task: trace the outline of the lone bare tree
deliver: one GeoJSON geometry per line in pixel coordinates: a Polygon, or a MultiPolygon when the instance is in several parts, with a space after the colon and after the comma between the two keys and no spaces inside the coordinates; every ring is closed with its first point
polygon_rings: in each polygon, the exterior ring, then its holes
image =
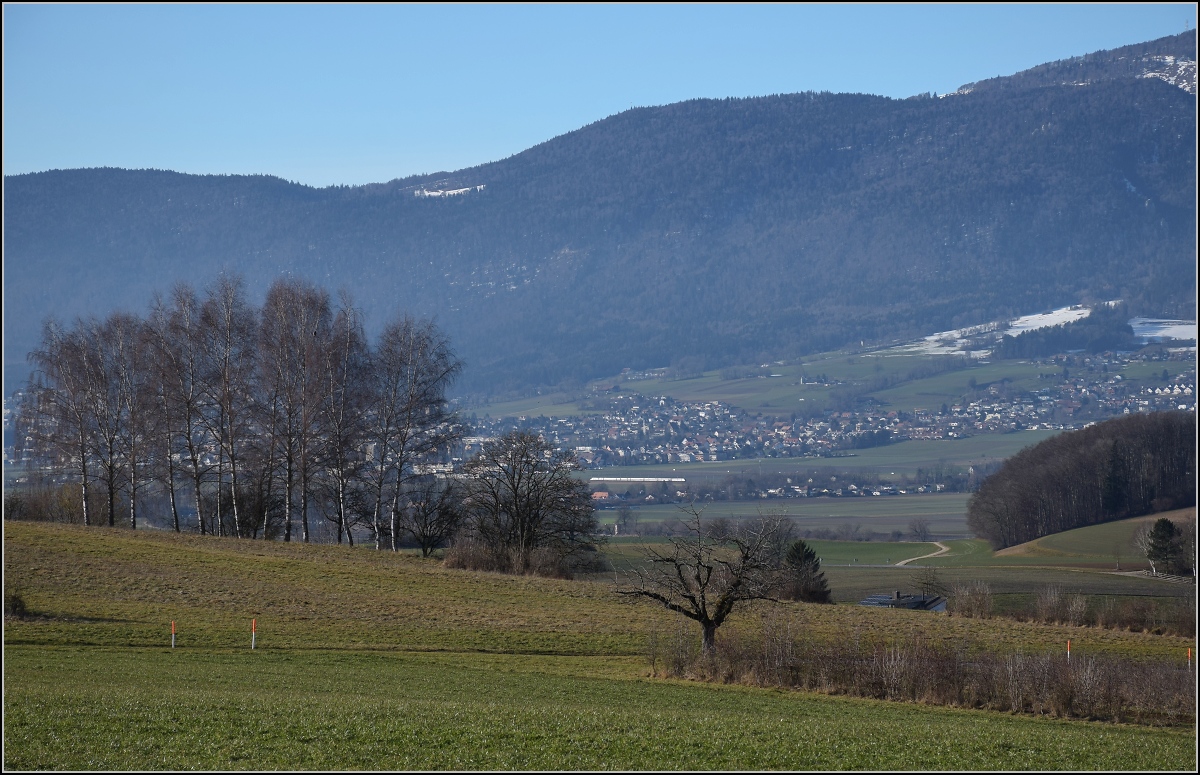
{"type": "Polygon", "coordinates": [[[429,557],[435,549],[442,547],[458,532],[463,520],[460,487],[452,481],[441,482],[431,475],[409,483],[404,506],[399,516],[399,530],[410,536],[420,548],[423,557],[429,557]]]}
{"type": "Polygon", "coordinates": [[[909,531],[915,541],[922,542],[929,542],[931,537],[930,520],[923,518],[914,518],[908,523],[909,531]]]}
{"type": "Polygon", "coordinates": [[[713,531],[702,520],[702,510],[691,504],[680,507],[686,516],[680,519],[686,530],[685,534],[668,538],[669,549],[663,550],[650,546],[643,548],[647,567],[634,567],[627,571],[628,586],[617,591],[624,596],[649,598],[672,610],[698,622],[701,628],[703,649],[707,654],[715,647],[715,633],[739,603],[755,600],[776,600],[774,594],[780,582],[775,538],[784,521],[781,517],[767,517],[741,523],[729,530],[713,531]]]}
{"type": "Polygon", "coordinates": [[[597,525],[587,484],[572,476],[571,472],[579,467],[572,455],[556,452],[541,436],[523,431],[515,431],[483,446],[479,455],[464,466],[466,491],[465,506],[470,532],[496,557],[498,569],[521,574],[529,571],[535,550],[548,550],[562,563],[567,563],[595,544],[597,525]]]}

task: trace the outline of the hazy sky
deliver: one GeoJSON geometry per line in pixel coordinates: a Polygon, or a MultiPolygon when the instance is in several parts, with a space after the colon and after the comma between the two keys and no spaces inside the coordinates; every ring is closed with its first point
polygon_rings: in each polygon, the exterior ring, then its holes
{"type": "Polygon", "coordinates": [[[737,97],[814,90],[906,97],[919,92],[949,92],[964,83],[1015,72],[1037,64],[1196,29],[1196,6],[1187,4],[963,5],[158,5],[3,5],[3,166],[5,174],[80,167],[160,168],[195,173],[265,173],[316,186],[380,182],[416,173],[452,170],[499,159],[633,106],[659,105],[699,97],[737,97]]]}

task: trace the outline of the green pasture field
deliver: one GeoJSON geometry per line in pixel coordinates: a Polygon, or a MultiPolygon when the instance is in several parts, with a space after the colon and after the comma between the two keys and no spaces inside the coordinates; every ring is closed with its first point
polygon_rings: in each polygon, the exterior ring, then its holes
{"type": "Polygon", "coordinates": [[[1047,372],[1047,367],[1039,367],[1024,361],[1009,360],[977,365],[963,370],[944,373],[923,379],[903,383],[898,386],[871,393],[888,410],[911,411],[918,408],[936,412],[940,409],[942,403],[953,405],[972,392],[968,381],[975,378],[977,391],[1003,379],[1011,380],[1009,389],[1019,391],[1035,391],[1043,385],[1037,374],[1047,372]]]}
{"type": "Polygon", "coordinates": [[[925,562],[929,565],[966,567],[975,566],[1047,566],[1116,571],[1118,560],[1122,571],[1149,569],[1150,565],[1134,543],[1134,534],[1143,525],[1165,517],[1177,522],[1195,518],[1195,507],[1078,528],[1051,535],[994,553],[986,542],[978,539],[949,541],[951,552],[925,562]]]}
{"type": "MultiPolygon", "coordinates": [[[[1111,546],[1114,538],[1122,542],[1121,568],[1124,573],[1150,567],[1132,544],[1132,535],[1139,525],[1164,515],[1154,515],[1088,527],[1049,536],[998,554],[984,541],[976,539],[943,540],[950,551],[937,557],[921,559],[906,566],[895,567],[896,562],[937,552],[933,543],[808,540],[820,558],[836,603],[854,603],[871,594],[894,591],[917,592],[915,577],[925,567],[937,568],[942,583],[948,587],[983,582],[991,588],[998,611],[1020,609],[1046,587],[1057,586],[1066,594],[1081,594],[1097,598],[1139,598],[1164,601],[1195,596],[1195,586],[1116,572],[1111,546]]],[[[661,545],[665,538],[632,536],[610,539],[604,550],[618,569],[643,565],[642,544],[661,545]]],[[[1185,509],[1165,514],[1178,521],[1194,514],[1194,509],[1185,509]]],[[[756,517],[753,511],[729,516],[756,517]]],[[[645,512],[666,507],[649,507],[645,512]]]]}
{"type": "Polygon", "coordinates": [[[36,649],[6,648],[5,767],[16,769],[436,769],[623,770],[1008,769],[1191,769],[1195,761],[1193,731],[1024,718],[998,713],[934,708],[740,687],[587,675],[593,667],[552,657],[266,651],[242,652],[154,649],[36,649]]]}
{"type": "MultiPolygon", "coordinates": [[[[537,417],[542,416],[550,418],[577,416],[587,416],[602,413],[595,410],[587,410],[580,407],[580,401],[568,401],[568,395],[557,392],[548,394],[472,407],[469,411],[480,417],[500,418],[505,417],[537,417]]],[[[588,399],[583,403],[590,403],[593,399],[588,399]]]]}
{"type": "MultiPolygon", "coordinates": [[[[1195,762],[1193,730],[1154,729],[828,697],[804,693],[648,679],[647,636],[675,630],[681,621],[669,611],[615,595],[612,579],[568,581],[449,570],[436,561],[364,548],[223,539],[150,531],[4,522],[5,593],[20,592],[31,616],[5,621],[5,767],[13,769],[423,769],[854,769],[1164,769],[1191,769],[1195,762]],[[258,620],[257,650],[249,651],[251,617],[258,620]],[[178,624],[178,649],[170,650],[170,622],[178,624]]],[[[1105,653],[1150,660],[1174,659],[1194,641],[1171,636],[839,606],[763,603],[738,611],[721,632],[756,626],[760,610],[782,611],[816,638],[899,638],[921,633],[993,651],[1054,651],[1067,636],[1081,653],[1105,653]]]]}
{"type": "Polygon", "coordinates": [[[1120,372],[1125,380],[1133,380],[1155,386],[1162,386],[1161,374],[1165,368],[1169,376],[1175,376],[1187,370],[1186,364],[1179,362],[1145,361],[1127,363],[1120,372]]]}
{"type": "MultiPolygon", "coordinates": [[[[814,549],[826,568],[836,565],[859,566],[894,564],[902,560],[919,557],[938,551],[938,547],[932,543],[902,542],[868,542],[811,540],[805,542],[814,549]]],[[[640,567],[646,565],[644,547],[661,550],[667,542],[666,538],[656,536],[609,539],[604,548],[604,554],[618,573],[631,566],[640,567]]]]}
{"type": "MultiPolygon", "coordinates": [[[[745,519],[766,515],[787,515],[800,530],[826,528],[833,529],[846,524],[859,524],[862,530],[889,534],[896,529],[907,533],[910,520],[920,517],[929,520],[931,532],[938,536],[968,536],[965,518],[968,495],[963,493],[841,498],[813,498],[773,499],[754,501],[715,501],[704,505],[703,518],[745,519]]],[[[652,523],[678,518],[683,514],[677,505],[652,505],[633,509],[641,523],[652,523]]],[[[616,511],[606,509],[598,513],[603,523],[611,524],[616,517],[616,511]]]]}
{"type": "MultiPolygon", "coordinates": [[[[1195,587],[1182,584],[1173,584],[1141,576],[1126,576],[1110,573],[1073,570],[1067,568],[994,566],[966,568],[949,566],[932,566],[937,568],[940,581],[948,587],[983,582],[991,589],[998,611],[1014,610],[1022,603],[1033,599],[1037,593],[1050,586],[1059,587],[1064,594],[1078,594],[1099,598],[1124,598],[1133,597],[1166,601],[1195,595],[1195,587]]],[[[868,595],[896,590],[918,592],[914,580],[922,568],[933,564],[930,559],[903,566],[846,567],[839,565],[822,566],[836,603],[857,602],[868,595]]]]}

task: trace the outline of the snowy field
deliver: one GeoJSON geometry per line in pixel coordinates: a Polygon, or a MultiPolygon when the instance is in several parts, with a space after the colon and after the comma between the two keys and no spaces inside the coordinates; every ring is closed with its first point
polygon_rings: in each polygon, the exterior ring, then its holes
{"type": "MultiPolygon", "coordinates": [[[[954,355],[984,358],[991,354],[991,349],[978,349],[982,337],[990,334],[993,341],[1003,335],[1015,336],[1026,332],[1082,320],[1090,315],[1091,308],[1080,305],[1074,305],[1042,313],[1023,316],[1009,322],[992,323],[966,328],[936,333],[914,342],[890,348],[887,352],[896,355],[917,353],[935,355],[954,355]]],[[[1136,336],[1143,341],[1192,340],[1197,339],[1197,321],[1133,318],[1130,322],[1136,336]]],[[[1112,306],[1119,301],[1104,302],[1112,306]]]]}
{"type": "Polygon", "coordinates": [[[1078,321],[1089,316],[1091,312],[1090,308],[1079,305],[1057,309],[1050,312],[1023,316],[1011,322],[1003,334],[1013,336],[1030,331],[1078,321]]]}
{"type": "Polygon", "coordinates": [[[1183,340],[1195,340],[1197,336],[1197,321],[1170,320],[1143,318],[1135,318],[1129,321],[1136,337],[1144,341],[1183,340]]]}
{"type": "Polygon", "coordinates": [[[1073,305],[1048,312],[1023,316],[1007,323],[993,323],[961,329],[936,333],[916,342],[891,348],[894,354],[918,353],[936,355],[954,355],[984,358],[991,354],[991,349],[970,349],[973,339],[985,334],[1006,335],[1014,336],[1025,332],[1076,321],[1087,317],[1091,311],[1088,307],[1073,305]]]}

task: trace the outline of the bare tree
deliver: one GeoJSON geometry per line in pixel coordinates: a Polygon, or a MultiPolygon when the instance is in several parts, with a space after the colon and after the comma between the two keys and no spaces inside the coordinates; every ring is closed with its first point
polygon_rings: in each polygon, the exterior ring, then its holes
{"type": "Polygon", "coordinates": [[[173,289],[169,303],[161,297],[154,298],[148,323],[151,342],[151,357],[155,364],[159,407],[158,432],[162,439],[174,528],[180,529],[174,482],[177,464],[190,481],[198,527],[202,534],[207,528],[203,508],[203,485],[210,468],[203,451],[213,438],[205,421],[205,414],[212,404],[206,401],[203,376],[204,359],[199,300],[191,286],[179,284],[173,289]]]}
{"type": "Polygon", "coordinates": [[[408,316],[391,321],[383,330],[371,363],[372,387],[369,409],[370,425],[365,435],[372,452],[372,459],[364,472],[372,498],[371,524],[377,549],[382,549],[385,516],[390,514],[391,549],[398,550],[400,513],[406,480],[413,475],[413,466],[455,438],[457,434],[447,407],[446,392],[461,371],[462,365],[451,349],[448,341],[432,322],[419,322],[408,316]]]}
{"type": "Polygon", "coordinates": [[[22,425],[37,443],[71,461],[80,476],[82,517],[84,525],[90,525],[90,477],[95,425],[93,390],[96,381],[91,372],[94,367],[92,350],[88,347],[82,323],[78,321],[73,329],[64,329],[57,321],[50,319],[44,324],[41,346],[29,356],[36,369],[30,379],[28,412],[22,419],[22,425]]]}
{"type": "Polygon", "coordinates": [[[924,566],[915,572],[911,578],[911,583],[925,595],[930,596],[935,595],[946,596],[950,595],[950,588],[942,579],[936,567],[930,566],[924,566]]]}
{"type": "Polygon", "coordinates": [[[333,503],[332,515],[337,527],[337,539],[340,544],[344,537],[353,545],[352,525],[355,495],[352,490],[358,480],[365,462],[360,450],[366,438],[366,414],[369,398],[369,355],[359,312],[353,305],[348,294],[342,293],[340,306],[333,323],[329,347],[322,362],[321,429],[322,455],[330,499],[333,503]]]}
{"type": "Polygon", "coordinates": [[[622,503],[618,508],[616,518],[616,523],[621,533],[626,534],[631,533],[635,531],[638,523],[638,517],[632,508],[627,503],[622,503]]]}
{"type": "Polygon", "coordinates": [[[210,432],[217,444],[217,481],[214,522],[217,535],[223,535],[225,530],[222,514],[225,462],[230,474],[230,501],[235,536],[242,535],[238,503],[239,463],[249,439],[253,407],[253,375],[257,353],[254,340],[258,323],[256,313],[246,302],[242,278],[223,274],[207,291],[201,310],[202,338],[205,364],[204,383],[206,395],[215,410],[207,417],[210,432]]]}
{"type": "Polygon", "coordinates": [[[913,518],[908,525],[909,531],[915,541],[922,542],[927,542],[931,540],[930,521],[924,518],[913,518]]]}
{"type": "Polygon", "coordinates": [[[1152,556],[1153,552],[1153,544],[1151,539],[1152,531],[1152,527],[1150,523],[1146,522],[1137,528],[1133,536],[1133,543],[1141,552],[1146,558],[1151,565],[1151,571],[1153,575],[1157,575],[1155,564],[1155,557],[1152,556]]]}
{"type": "Polygon", "coordinates": [[[130,527],[136,530],[137,520],[138,493],[150,475],[149,457],[152,449],[150,438],[153,409],[151,400],[148,338],[143,321],[131,314],[115,313],[105,323],[112,365],[112,372],[121,419],[118,438],[127,481],[130,527]]]}
{"type": "Polygon", "coordinates": [[[621,595],[649,598],[672,610],[698,622],[701,628],[703,651],[710,652],[715,648],[715,633],[739,604],[753,600],[775,600],[774,594],[780,582],[774,538],[781,525],[781,518],[763,518],[745,522],[719,536],[708,530],[701,517],[702,510],[691,504],[680,507],[686,516],[680,519],[687,533],[668,538],[669,549],[661,550],[651,546],[645,547],[644,554],[648,567],[627,570],[628,585],[618,590],[621,595]]]}
{"type": "Polygon", "coordinates": [[[405,505],[400,516],[400,530],[411,537],[420,548],[424,558],[430,556],[434,550],[444,546],[458,531],[463,522],[462,495],[460,488],[452,480],[440,481],[435,477],[431,476],[410,482],[404,499],[405,505]]]}
{"type": "Polygon", "coordinates": [[[93,448],[106,490],[108,526],[115,526],[116,501],[124,480],[122,448],[121,444],[125,431],[124,425],[125,419],[115,354],[119,349],[118,343],[124,334],[124,327],[111,317],[103,323],[92,319],[86,325],[86,342],[94,368],[88,370],[91,378],[90,393],[95,423],[95,442],[93,448]]]}
{"type": "Polygon", "coordinates": [[[549,550],[562,564],[578,560],[584,551],[595,546],[597,523],[586,483],[570,475],[580,467],[571,453],[556,452],[541,436],[522,431],[515,431],[485,445],[478,456],[465,464],[463,470],[467,491],[465,503],[469,529],[493,555],[500,569],[516,573],[529,572],[534,550],[549,550]]]}

